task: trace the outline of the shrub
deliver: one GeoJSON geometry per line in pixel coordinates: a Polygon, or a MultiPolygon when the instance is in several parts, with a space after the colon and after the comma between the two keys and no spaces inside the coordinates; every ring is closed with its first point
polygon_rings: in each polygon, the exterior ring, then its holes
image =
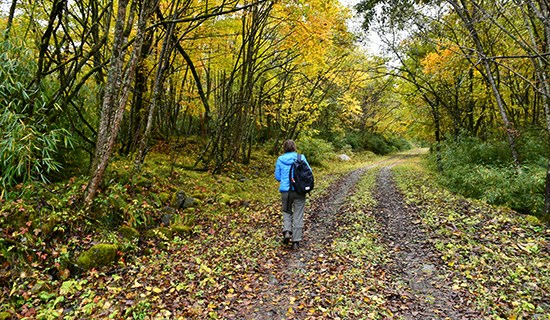
{"type": "Polygon", "coordinates": [[[455,140],[448,138],[442,145],[442,157],[450,168],[462,164],[496,165],[499,166],[506,165],[513,162],[512,160],[510,148],[506,141],[497,140],[483,141],[477,138],[469,137],[461,137],[455,140]]]}
{"type": "MultiPolygon", "coordinates": [[[[507,206],[519,212],[538,215],[542,210],[544,199],[543,195],[545,183],[545,166],[537,165],[537,160],[526,156],[537,158],[541,155],[532,147],[540,145],[536,141],[524,140],[521,144],[524,149],[533,151],[520,154],[526,159],[520,170],[515,166],[510,155],[510,149],[505,141],[481,141],[475,138],[462,138],[455,141],[447,141],[441,145],[441,160],[443,171],[439,176],[440,182],[452,191],[468,197],[484,200],[491,204],[507,206]]],[[[435,153],[431,159],[435,165],[435,153]]]]}
{"type": "Polygon", "coordinates": [[[334,151],[332,144],[321,139],[311,138],[308,137],[300,139],[298,142],[297,140],[298,152],[305,154],[308,162],[313,165],[318,165],[327,160],[330,159],[334,151]]]}
{"type": "Polygon", "coordinates": [[[472,198],[482,199],[492,204],[499,205],[504,205],[522,213],[540,213],[544,201],[543,196],[545,169],[538,167],[524,167],[519,172],[514,166],[506,167],[497,167],[478,165],[465,165],[452,168],[445,171],[442,176],[444,184],[453,191],[472,198]]]}
{"type": "Polygon", "coordinates": [[[363,135],[362,147],[366,150],[368,150],[380,155],[388,154],[396,150],[386,141],[386,140],[382,135],[375,133],[368,132],[363,135]]]}
{"type": "Polygon", "coordinates": [[[392,146],[398,151],[410,150],[412,147],[411,143],[404,138],[402,137],[397,137],[393,136],[388,139],[389,144],[392,146]]]}
{"type": "Polygon", "coordinates": [[[0,143],[0,164],[2,175],[2,186],[6,189],[20,182],[39,181],[48,182],[47,176],[51,173],[59,171],[61,167],[60,163],[55,159],[59,144],[70,145],[69,133],[64,129],[56,129],[46,131],[41,125],[27,119],[24,115],[17,114],[6,108],[0,115],[0,132],[2,136],[0,143]]]}
{"type": "MultiPolygon", "coordinates": [[[[0,80],[2,84],[0,88],[0,104],[3,108],[0,112],[0,184],[3,190],[12,190],[15,185],[22,182],[38,181],[47,182],[49,174],[60,171],[61,166],[58,160],[58,150],[61,145],[70,146],[71,142],[69,131],[48,123],[48,111],[45,107],[47,99],[42,88],[29,89],[28,85],[32,80],[36,63],[31,57],[31,53],[22,46],[14,46],[8,41],[2,41],[0,45],[0,80]]],[[[0,194],[0,198],[4,195],[0,194]]]]}
{"type": "Polygon", "coordinates": [[[361,135],[357,132],[351,132],[346,134],[346,136],[342,145],[350,145],[353,150],[362,150],[363,148],[362,140],[361,135]]]}
{"type": "Polygon", "coordinates": [[[518,153],[520,154],[522,162],[527,163],[535,164],[541,166],[546,166],[548,161],[548,150],[550,150],[550,140],[548,136],[548,132],[544,130],[529,130],[521,135],[517,142],[518,149],[518,153]]]}

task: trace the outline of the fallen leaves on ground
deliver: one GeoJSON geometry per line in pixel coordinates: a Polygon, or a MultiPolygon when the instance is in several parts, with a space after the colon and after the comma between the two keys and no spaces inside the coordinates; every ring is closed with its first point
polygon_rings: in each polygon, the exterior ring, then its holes
{"type": "MultiPolygon", "coordinates": [[[[332,175],[321,183],[316,195],[308,203],[304,246],[297,251],[291,251],[281,243],[281,218],[278,201],[267,203],[253,201],[246,206],[212,203],[199,217],[191,235],[168,240],[141,242],[135,256],[122,259],[112,268],[90,271],[77,276],[54,278],[45,272],[21,270],[15,282],[3,287],[1,301],[10,301],[18,318],[39,319],[266,319],[280,318],[311,319],[377,319],[394,317],[391,307],[408,308],[410,301],[405,283],[398,283],[388,271],[388,265],[392,263],[388,248],[382,240],[380,225],[372,211],[375,205],[372,195],[377,170],[370,170],[341,200],[326,206],[324,195],[333,192],[345,174],[332,175]],[[334,216],[316,216],[316,210],[332,211],[334,216]]],[[[549,255],[550,231],[544,225],[528,222],[524,217],[505,210],[498,210],[482,203],[466,201],[437,187],[430,176],[412,165],[396,168],[396,178],[408,204],[417,208],[421,218],[418,222],[425,230],[428,240],[441,254],[441,263],[456,290],[469,290],[480,308],[490,319],[540,317],[550,314],[549,297],[550,288],[549,255]]]]}
{"type": "Polygon", "coordinates": [[[479,309],[492,318],[503,318],[514,319],[534,317],[547,320],[550,313],[550,229],[545,225],[533,219],[506,209],[499,209],[478,201],[470,201],[452,194],[434,184],[432,176],[415,166],[407,166],[396,171],[396,177],[408,202],[419,207],[422,222],[432,236],[431,243],[441,254],[441,259],[451,274],[454,289],[467,289],[475,298],[479,309]]]}

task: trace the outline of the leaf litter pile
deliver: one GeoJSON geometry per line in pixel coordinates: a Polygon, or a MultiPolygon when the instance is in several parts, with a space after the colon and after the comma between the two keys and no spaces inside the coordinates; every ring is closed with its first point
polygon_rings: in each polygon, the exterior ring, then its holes
{"type": "Polygon", "coordinates": [[[395,158],[333,178],[326,188],[321,188],[307,202],[303,244],[298,250],[292,250],[281,242],[281,215],[278,203],[225,206],[220,204],[215,216],[202,217],[192,236],[148,243],[142,253],[110,270],[92,271],[77,278],[46,282],[40,281],[14,284],[9,295],[28,299],[17,312],[18,318],[65,319],[398,319],[516,319],[526,318],[550,319],[549,229],[514,213],[499,211],[484,204],[464,200],[437,188],[430,176],[415,165],[392,166],[401,162],[411,163],[417,158],[395,158]]]}

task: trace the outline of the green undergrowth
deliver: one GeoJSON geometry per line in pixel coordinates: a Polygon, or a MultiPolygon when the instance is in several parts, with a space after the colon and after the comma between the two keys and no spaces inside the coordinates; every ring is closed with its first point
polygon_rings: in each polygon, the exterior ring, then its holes
{"type": "MultiPolygon", "coordinates": [[[[524,214],[541,215],[543,210],[545,181],[548,164],[547,153],[549,148],[547,139],[539,132],[523,133],[518,140],[518,152],[520,156],[521,169],[515,165],[511,155],[510,148],[505,141],[495,140],[484,141],[478,138],[464,137],[457,139],[448,139],[441,145],[440,162],[441,173],[437,176],[437,180],[448,189],[469,198],[480,199],[490,204],[506,206],[524,214]]],[[[436,166],[436,153],[431,156],[432,168],[436,166]]]]}
{"type": "Polygon", "coordinates": [[[535,217],[520,214],[508,209],[498,208],[477,200],[469,200],[451,193],[434,183],[435,178],[430,172],[423,170],[423,164],[417,163],[412,165],[400,166],[394,170],[396,179],[401,190],[404,194],[407,202],[418,206],[423,223],[433,238],[434,247],[440,252],[442,261],[454,276],[453,290],[468,290],[476,302],[478,309],[493,319],[550,319],[550,257],[550,229],[535,217]]]}
{"type": "MultiPolygon", "coordinates": [[[[261,153],[256,154],[249,165],[233,164],[220,174],[214,175],[209,172],[190,170],[192,159],[183,155],[179,158],[161,153],[151,153],[141,171],[135,172],[129,159],[117,159],[110,165],[99,193],[90,210],[82,210],[79,200],[86,183],[86,177],[75,177],[63,182],[44,185],[26,185],[28,197],[0,203],[1,212],[0,265],[1,311],[14,317],[31,319],[144,318],[153,316],[163,318],[214,318],[265,283],[260,272],[267,265],[277,263],[274,252],[279,248],[280,221],[278,183],[272,178],[276,157],[261,153]],[[99,244],[115,244],[118,251],[112,262],[102,266],[83,269],[77,263],[80,254],[99,244]],[[186,209],[173,209],[174,200],[179,191],[195,199],[194,205],[186,209]]],[[[337,162],[335,156],[313,168],[316,176],[316,189],[309,199],[315,199],[335,179],[350,170],[376,158],[373,154],[353,154],[351,162],[337,162]]]]}

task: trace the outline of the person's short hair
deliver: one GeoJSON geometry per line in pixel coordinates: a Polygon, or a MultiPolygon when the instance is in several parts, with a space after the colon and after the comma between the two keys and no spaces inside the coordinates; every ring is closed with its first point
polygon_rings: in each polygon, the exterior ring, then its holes
{"type": "Polygon", "coordinates": [[[294,141],[289,139],[290,140],[286,140],[283,145],[283,149],[285,153],[290,152],[295,152],[296,150],[296,145],[294,141]]]}

